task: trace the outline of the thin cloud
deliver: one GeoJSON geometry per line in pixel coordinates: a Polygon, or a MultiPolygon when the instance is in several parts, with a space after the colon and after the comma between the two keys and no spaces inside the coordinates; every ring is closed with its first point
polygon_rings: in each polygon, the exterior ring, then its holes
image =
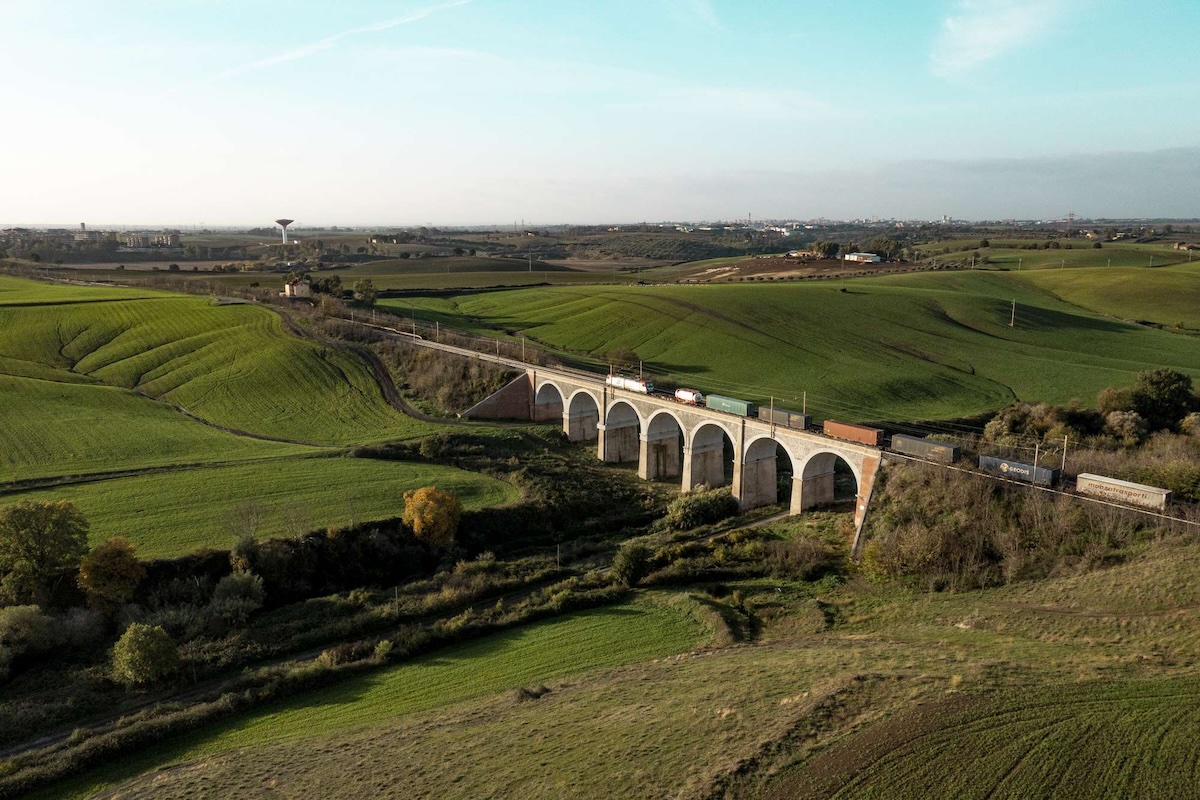
{"type": "Polygon", "coordinates": [[[1065,4],[1062,0],[960,0],[956,12],[944,19],[931,56],[931,67],[934,74],[943,77],[952,77],[972,70],[996,59],[1034,40],[1044,33],[1064,16],[1065,4]]]}
{"type": "Polygon", "coordinates": [[[711,0],[666,0],[666,4],[672,16],[685,23],[693,23],[697,22],[706,27],[716,30],[723,30],[721,21],[711,0]]]}
{"type": "Polygon", "coordinates": [[[343,40],[358,35],[381,32],[398,26],[420,21],[438,12],[468,4],[472,0],[450,0],[450,2],[415,10],[407,14],[386,20],[346,30],[311,43],[294,48],[272,56],[232,67],[206,78],[204,82],[222,80],[280,64],[299,60],[333,48],[343,40]]]}

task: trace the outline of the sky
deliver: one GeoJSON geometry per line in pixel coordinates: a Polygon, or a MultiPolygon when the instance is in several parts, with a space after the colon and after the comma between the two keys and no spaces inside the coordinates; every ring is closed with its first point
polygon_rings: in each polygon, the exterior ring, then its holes
{"type": "Polygon", "coordinates": [[[0,224],[252,225],[287,216],[301,225],[445,225],[791,218],[965,218],[1200,217],[1200,4],[1190,0],[871,0],[832,2],[772,0],[339,0],[3,0],[0,11],[0,224]]]}

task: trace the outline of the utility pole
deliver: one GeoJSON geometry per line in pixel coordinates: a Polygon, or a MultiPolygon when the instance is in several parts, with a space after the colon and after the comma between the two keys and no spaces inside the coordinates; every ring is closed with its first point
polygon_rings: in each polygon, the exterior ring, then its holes
{"type": "Polygon", "coordinates": [[[1022,267],[1023,260],[1024,259],[1019,257],[1018,262],[1018,271],[1021,271],[1022,267]]]}
{"type": "Polygon", "coordinates": [[[807,394],[805,390],[802,394],[803,394],[802,405],[802,413],[806,415],[806,404],[807,394]]]}
{"type": "Polygon", "coordinates": [[[1016,302],[1015,298],[1012,302],[1012,309],[1010,319],[1010,328],[1015,327],[1015,318],[1016,302]]]}
{"type": "Polygon", "coordinates": [[[1031,476],[1031,483],[1036,483],[1036,472],[1038,468],[1038,464],[1040,452],[1040,441],[1035,441],[1035,455],[1033,465],[1033,473],[1031,476]]]}
{"type": "Polygon", "coordinates": [[[1150,257],[1150,261],[1149,265],[1152,269],[1153,266],[1154,258],[1152,254],[1150,257]]]}
{"type": "Polygon", "coordinates": [[[1069,436],[1064,436],[1064,441],[1062,458],[1061,467],[1061,471],[1064,475],[1066,471],[1066,461],[1069,436]]]}
{"type": "Polygon", "coordinates": [[[525,360],[525,344],[526,340],[525,336],[522,336],[522,347],[521,354],[522,352],[521,359],[523,363],[525,360]]]}

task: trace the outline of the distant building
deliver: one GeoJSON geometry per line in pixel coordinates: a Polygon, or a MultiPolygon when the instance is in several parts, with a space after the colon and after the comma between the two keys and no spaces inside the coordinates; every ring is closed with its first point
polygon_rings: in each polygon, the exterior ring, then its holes
{"type": "Polygon", "coordinates": [[[843,256],[843,260],[848,261],[868,263],[873,263],[880,262],[881,260],[879,255],[871,253],[848,253],[843,256]]]}
{"type": "Polygon", "coordinates": [[[301,278],[293,278],[286,283],[284,289],[283,296],[290,298],[310,298],[312,294],[311,286],[310,282],[301,278]]]}
{"type": "Polygon", "coordinates": [[[151,238],[145,234],[127,234],[124,240],[125,246],[131,248],[149,248],[151,245],[151,238]]]}
{"type": "Polygon", "coordinates": [[[1183,242],[1176,242],[1174,245],[1174,249],[1179,250],[1189,250],[1198,249],[1197,245],[1191,243],[1183,242]]]}
{"type": "Polygon", "coordinates": [[[153,245],[161,247],[176,247],[180,246],[180,235],[176,233],[166,233],[154,236],[153,245]]]}

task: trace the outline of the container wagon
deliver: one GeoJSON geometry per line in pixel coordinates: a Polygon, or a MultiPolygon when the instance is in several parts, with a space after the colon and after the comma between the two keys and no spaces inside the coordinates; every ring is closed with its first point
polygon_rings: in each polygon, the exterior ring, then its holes
{"type": "Polygon", "coordinates": [[[745,417],[754,416],[757,411],[757,405],[751,402],[723,396],[710,394],[706,396],[704,401],[707,408],[734,414],[745,417]]]}
{"type": "Polygon", "coordinates": [[[704,404],[704,395],[698,390],[685,388],[675,389],[674,398],[676,401],[690,405],[697,406],[704,404]]]}
{"type": "Polygon", "coordinates": [[[823,425],[823,432],[828,436],[854,442],[875,446],[882,445],[884,431],[864,426],[840,422],[833,420],[826,420],[823,425]]]}
{"type": "Polygon", "coordinates": [[[1158,510],[1165,510],[1172,497],[1172,492],[1168,490],[1087,473],[1077,475],[1076,489],[1078,493],[1113,501],[1158,510]]]}
{"type": "Polygon", "coordinates": [[[1009,478],[1015,480],[1029,482],[1036,485],[1047,486],[1053,486],[1059,479],[1059,470],[1039,467],[1020,462],[988,456],[979,456],[979,468],[983,471],[1009,478]]]}
{"type": "Polygon", "coordinates": [[[958,460],[960,453],[959,447],[941,442],[934,441],[921,437],[900,434],[896,434],[891,437],[891,449],[898,452],[946,464],[951,464],[958,460]]]}
{"type": "Polygon", "coordinates": [[[804,430],[809,427],[811,420],[809,415],[785,409],[764,407],[758,407],[758,417],[766,422],[799,430],[804,430]]]}
{"type": "Polygon", "coordinates": [[[641,394],[650,394],[654,389],[653,383],[645,380],[615,376],[607,376],[605,383],[609,386],[641,394]]]}

